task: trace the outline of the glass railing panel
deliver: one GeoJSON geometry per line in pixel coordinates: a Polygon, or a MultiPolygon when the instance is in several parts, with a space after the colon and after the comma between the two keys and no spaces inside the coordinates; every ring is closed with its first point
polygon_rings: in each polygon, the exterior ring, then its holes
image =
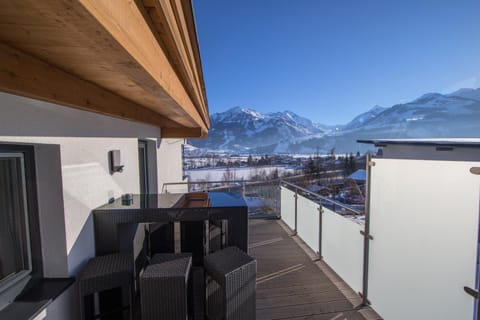
{"type": "Polygon", "coordinates": [[[371,191],[370,230],[373,239],[370,243],[370,258],[368,299],[372,302],[372,306],[383,318],[391,320],[416,319],[473,319],[474,307],[474,299],[464,292],[464,286],[475,288],[477,256],[480,181],[479,177],[469,172],[471,167],[479,166],[479,162],[374,159],[375,164],[372,168],[371,191]]]}
{"type": "Polygon", "coordinates": [[[295,229],[295,192],[292,191],[284,187],[281,187],[281,217],[284,222],[293,230],[295,229]]]}
{"type": "Polygon", "coordinates": [[[189,186],[186,184],[179,184],[177,185],[172,185],[168,186],[164,192],[171,193],[185,193],[189,192],[189,186]]]}
{"type": "Polygon", "coordinates": [[[357,292],[362,292],[363,264],[363,237],[359,232],[363,230],[363,226],[357,223],[336,213],[329,209],[324,207],[322,221],[322,254],[325,262],[353,289],[357,292]]]}
{"type": "Polygon", "coordinates": [[[240,181],[208,181],[184,182],[164,183],[161,192],[166,193],[205,192],[229,192],[242,194],[248,207],[249,217],[254,218],[278,218],[280,215],[280,196],[279,179],[274,180],[252,181],[238,180],[240,181]]]}
{"type": "Polygon", "coordinates": [[[245,199],[249,207],[249,212],[252,216],[265,218],[272,217],[276,218],[280,216],[280,196],[279,181],[274,181],[256,182],[244,184],[243,193],[245,199]]]}
{"type": "Polygon", "coordinates": [[[297,203],[297,232],[299,236],[314,252],[319,252],[319,205],[313,201],[309,199],[302,196],[298,196],[297,203]]]}

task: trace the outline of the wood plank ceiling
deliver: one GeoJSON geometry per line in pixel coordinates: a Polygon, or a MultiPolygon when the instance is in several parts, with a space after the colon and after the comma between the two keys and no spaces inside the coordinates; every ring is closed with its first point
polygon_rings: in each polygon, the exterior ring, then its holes
{"type": "Polygon", "coordinates": [[[202,70],[192,8],[190,0],[3,0],[0,6],[0,90],[122,118],[152,124],[160,127],[162,137],[200,137],[206,135],[210,124],[202,70]]]}

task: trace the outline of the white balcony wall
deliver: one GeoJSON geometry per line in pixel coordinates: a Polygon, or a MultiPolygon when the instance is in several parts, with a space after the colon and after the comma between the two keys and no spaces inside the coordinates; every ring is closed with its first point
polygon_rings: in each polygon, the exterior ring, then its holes
{"type": "Polygon", "coordinates": [[[319,252],[319,205],[313,201],[309,199],[302,196],[298,196],[297,205],[297,232],[299,236],[314,252],[319,252]]]}
{"type": "Polygon", "coordinates": [[[322,255],[325,262],[356,292],[362,292],[363,262],[363,236],[359,233],[365,228],[351,220],[340,215],[327,208],[323,208],[324,211],[322,219],[322,255]]]}
{"type": "MultiPolygon", "coordinates": [[[[359,233],[364,227],[328,209],[323,208],[324,211],[322,219],[322,254],[325,261],[348,285],[358,292],[362,292],[363,260],[363,236],[359,233]]],[[[315,252],[319,252],[319,233],[320,229],[319,216],[319,204],[309,199],[299,195],[297,201],[297,235],[315,252]]],[[[293,230],[295,226],[295,192],[283,187],[281,189],[281,204],[282,220],[293,230]]]]}
{"type": "Polygon", "coordinates": [[[463,291],[464,286],[475,288],[479,214],[480,177],[470,173],[469,169],[474,166],[479,166],[479,162],[374,159],[376,165],[372,168],[371,191],[371,233],[374,239],[370,243],[369,298],[373,307],[383,318],[391,320],[416,319],[434,319],[438,320],[465,319],[473,319],[474,299],[463,291]]]}
{"type": "MultiPolygon", "coordinates": [[[[94,255],[94,238],[92,210],[108,202],[111,197],[118,198],[124,193],[139,193],[138,137],[157,141],[158,191],[164,182],[177,182],[182,180],[181,139],[160,139],[160,130],[156,127],[92,113],[4,93],[0,93],[0,142],[13,142],[55,144],[60,146],[61,170],[63,189],[63,215],[53,222],[40,217],[44,271],[45,276],[53,277],[75,276],[87,260],[94,255]],[[125,166],[123,172],[110,174],[108,152],[114,149],[120,149],[124,154],[125,166]],[[55,256],[55,261],[44,258],[55,256]]],[[[61,307],[49,310],[46,319],[67,319],[63,316],[57,316],[57,310],[62,309],[62,315],[69,311],[63,303],[61,307]]],[[[78,312],[72,312],[69,319],[76,319],[78,312]]],[[[37,170],[49,170],[49,168],[37,168],[37,170]]],[[[77,307],[72,305],[72,311],[77,307]]],[[[42,190],[43,194],[49,190],[42,190]]]]}
{"type": "Polygon", "coordinates": [[[292,191],[284,187],[281,187],[281,217],[284,222],[293,230],[295,229],[295,192],[292,191]]]}

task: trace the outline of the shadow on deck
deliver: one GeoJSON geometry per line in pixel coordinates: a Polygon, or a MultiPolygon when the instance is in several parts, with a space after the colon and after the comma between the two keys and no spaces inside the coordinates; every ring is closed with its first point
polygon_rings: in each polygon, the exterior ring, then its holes
{"type": "Polygon", "coordinates": [[[369,308],[360,306],[361,298],[353,291],[321,261],[316,261],[314,256],[297,237],[290,235],[279,220],[250,220],[249,238],[249,254],[257,259],[257,320],[274,319],[314,319],[337,320],[361,320],[382,319],[369,308]]]}

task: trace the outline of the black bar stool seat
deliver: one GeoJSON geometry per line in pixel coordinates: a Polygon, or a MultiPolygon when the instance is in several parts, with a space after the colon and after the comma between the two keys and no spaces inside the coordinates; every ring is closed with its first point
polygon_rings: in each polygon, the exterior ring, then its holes
{"type": "Polygon", "coordinates": [[[140,295],[142,320],[154,320],[158,319],[181,320],[187,319],[188,313],[188,292],[190,271],[192,264],[192,258],[190,253],[182,253],[180,254],[157,254],[150,260],[150,264],[146,267],[143,273],[140,277],[140,295]]]}
{"type": "MultiPolygon", "coordinates": [[[[133,259],[130,254],[122,253],[116,253],[90,259],[85,267],[80,274],[78,281],[79,285],[82,319],[93,319],[101,317],[103,315],[94,315],[93,309],[93,294],[116,288],[121,288],[124,294],[128,296],[129,308],[129,319],[133,320],[133,302],[134,298],[133,287],[134,272],[133,263],[133,259]]],[[[124,309],[124,307],[119,310],[114,310],[105,313],[110,314],[124,309]]]]}
{"type": "Polygon", "coordinates": [[[256,273],[257,267],[256,260],[238,248],[236,247],[228,247],[205,257],[204,262],[205,271],[208,276],[206,294],[207,317],[211,320],[255,320],[256,316],[256,273]]]}

